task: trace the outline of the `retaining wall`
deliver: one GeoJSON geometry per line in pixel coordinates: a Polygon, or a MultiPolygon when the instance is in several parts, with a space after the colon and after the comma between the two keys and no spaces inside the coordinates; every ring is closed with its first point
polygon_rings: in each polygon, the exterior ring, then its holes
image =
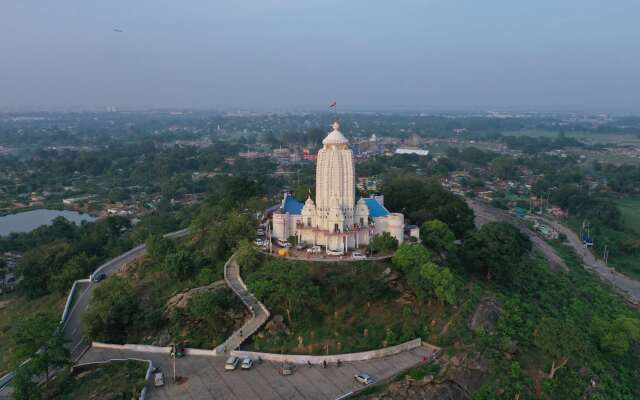
{"type": "MultiPolygon", "coordinates": [[[[417,348],[421,346],[422,342],[421,338],[417,338],[398,345],[370,351],[363,352],[321,356],[307,355],[298,355],[267,353],[244,351],[231,351],[230,354],[239,357],[249,357],[253,359],[260,359],[268,361],[279,362],[287,362],[295,364],[321,364],[324,362],[328,363],[362,361],[386,357],[417,348]]],[[[431,350],[436,346],[427,345],[431,350]]]]}
{"type": "Polygon", "coordinates": [[[83,280],[78,280],[74,281],[74,282],[67,298],[60,322],[60,325],[64,325],[68,316],[71,307],[71,303],[76,292],[78,284],[81,283],[85,283],[90,282],[90,279],[81,279],[83,280]]]}
{"type": "MultiPolygon", "coordinates": [[[[99,349],[123,350],[161,354],[170,354],[171,350],[171,347],[164,347],[148,345],[128,344],[123,345],[106,343],[96,342],[92,342],[91,347],[99,349]]],[[[203,349],[185,348],[184,350],[186,355],[205,356],[217,356],[221,354],[215,349],[203,349]]]]}

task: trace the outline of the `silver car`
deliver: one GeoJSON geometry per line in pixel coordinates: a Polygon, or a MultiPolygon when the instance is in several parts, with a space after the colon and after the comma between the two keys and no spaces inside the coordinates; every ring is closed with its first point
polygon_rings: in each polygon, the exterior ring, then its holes
{"type": "Polygon", "coordinates": [[[375,379],[370,375],[366,373],[359,373],[353,376],[356,381],[365,385],[369,385],[375,383],[375,379]]]}
{"type": "Polygon", "coordinates": [[[248,357],[243,359],[241,365],[241,369],[246,370],[251,369],[253,365],[253,360],[250,358],[248,357]]]}

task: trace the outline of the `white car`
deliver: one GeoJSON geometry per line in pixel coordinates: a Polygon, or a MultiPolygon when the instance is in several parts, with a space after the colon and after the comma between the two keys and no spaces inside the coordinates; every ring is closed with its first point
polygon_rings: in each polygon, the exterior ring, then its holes
{"type": "Polygon", "coordinates": [[[164,386],[165,382],[164,381],[164,376],[163,372],[158,369],[156,369],[153,375],[154,377],[154,383],[155,387],[159,387],[164,386]]]}
{"type": "Polygon", "coordinates": [[[231,357],[228,357],[225,363],[225,370],[233,371],[233,370],[237,369],[239,362],[240,364],[240,360],[238,357],[234,356],[229,356],[231,357]]]}
{"type": "Polygon", "coordinates": [[[365,260],[367,257],[363,254],[359,252],[353,252],[352,254],[352,258],[356,260],[365,260]]]}
{"type": "Polygon", "coordinates": [[[282,248],[287,248],[291,247],[291,245],[288,241],[280,240],[280,238],[277,242],[279,246],[284,247],[282,248]]]}
{"type": "Polygon", "coordinates": [[[327,250],[327,255],[334,256],[340,256],[344,255],[344,252],[340,250],[327,250]]]}
{"type": "Polygon", "coordinates": [[[365,385],[369,385],[375,383],[375,379],[373,377],[366,373],[360,373],[353,376],[356,381],[365,385]]]}
{"type": "Polygon", "coordinates": [[[312,254],[316,254],[321,253],[322,250],[321,247],[316,245],[316,246],[311,247],[307,249],[307,252],[312,254]]]}
{"type": "Polygon", "coordinates": [[[250,370],[253,365],[253,361],[252,359],[247,357],[243,359],[241,365],[241,369],[248,370],[249,368],[250,370]]]}

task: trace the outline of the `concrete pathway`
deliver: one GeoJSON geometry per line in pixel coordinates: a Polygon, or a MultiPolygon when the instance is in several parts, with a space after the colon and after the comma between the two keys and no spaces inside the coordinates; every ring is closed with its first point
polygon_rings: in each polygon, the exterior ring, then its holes
{"type": "Polygon", "coordinates": [[[166,385],[160,388],[151,387],[147,398],[164,400],[175,399],[188,399],[193,400],[206,399],[245,400],[249,399],[268,400],[301,399],[332,400],[363,387],[352,378],[356,373],[363,372],[370,374],[380,381],[388,379],[405,370],[418,365],[432,358],[433,353],[424,346],[409,351],[380,359],[358,362],[345,362],[339,367],[332,365],[324,369],[319,366],[296,366],[292,375],[284,377],[280,373],[281,364],[268,362],[257,364],[250,370],[224,371],[225,356],[187,356],[176,360],[176,375],[187,378],[185,383],[177,384],[172,382],[173,367],[169,355],[129,351],[91,348],[82,358],[81,363],[120,358],[130,358],[149,359],[164,372],[166,385]]]}
{"type": "Polygon", "coordinates": [[[240,267],[233,256],[227,262],[224,269],[224,277],[227,284],[242,301],[250,311],[252,315],[243,325],[240,329],[235,332],[223,343],[216,348],[217,353],[225,353],[238,348],[245,340],[256,332],[268,320],[270,313],[266,307],[251,294],[240,276],[240,267]]]}

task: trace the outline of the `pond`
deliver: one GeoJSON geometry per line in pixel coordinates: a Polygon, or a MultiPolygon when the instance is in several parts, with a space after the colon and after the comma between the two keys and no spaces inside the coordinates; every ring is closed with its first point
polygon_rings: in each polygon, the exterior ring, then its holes
{"type": "Polygon", "coordinates": [[[13,232],[20,233],[29,232],[43,225],[48,225],[57,217],[61,216],[72,222],[79,224],[83,221],[93,221],[96,219],[88,214],[84,214],[73,211],[61,210],[38,209],[36,210],[28,211],[4,216],[0,218],[0,236],[8,235],[13,232]]]}

